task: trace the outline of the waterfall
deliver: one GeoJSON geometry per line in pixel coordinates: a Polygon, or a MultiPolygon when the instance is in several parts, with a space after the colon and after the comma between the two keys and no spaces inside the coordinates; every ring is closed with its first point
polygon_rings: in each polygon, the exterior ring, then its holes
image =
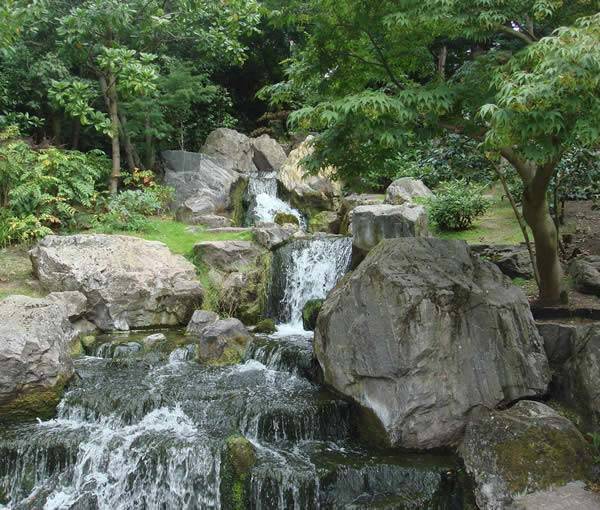
{"type": "Polygon", "coordinates": [[[277,197],[277,180],[274,173],[260,173],[255,175],[250,176],[247,193],[248,199],[250,204],[247,221],[249,224],[268,223],[273,223],[277,213],[283,213],[290,214],[297,218],[300,226],[304,229],[306,228],[306,221],[299,211],[286,202],[277,197]]]}
{"type": "Polygon", "coordinates": [[[276,251],[274,255],[272,270],[272,280],[270,296],[270,312],[281,323],[286,324],[284,330],[297,331],[302,331],[302,310],[307,301],[314,299],[323,299],[348,269],[351,261],[352,242],[350,237],[332,236],[323,236],[292,241],[276,251]]]}

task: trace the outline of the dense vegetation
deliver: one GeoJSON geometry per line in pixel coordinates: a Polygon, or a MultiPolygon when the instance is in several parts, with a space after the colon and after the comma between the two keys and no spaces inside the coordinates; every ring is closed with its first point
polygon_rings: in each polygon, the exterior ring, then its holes
{"type": "Polygon", "coordinates": [[[380,0],[222,0],[161,2],[153,0],[5,0],[0,9],[0,244],[26,242],[56,229],[141,230],[148,227],[147,216],[163,213],[170,191],[157,183],[158,153],[166,147],[198,151],[211,129],[223,126],[285,138],[295,131],[315,132],[315,151],[306,163],[311,171],[331,165],[350,191],[382,192],[395,177],[412,176],[441,191],[430,205],[433,220],[441,230],[465,230],[487,208],[482,189],[502,178],[518,204],[534,238],[543,300],[558,301],[561,287],[557,229],[565,199],[594,199],[600,192],[600,166],[597,152],[600,139],[600,14],[595,0],[380,0]]]}

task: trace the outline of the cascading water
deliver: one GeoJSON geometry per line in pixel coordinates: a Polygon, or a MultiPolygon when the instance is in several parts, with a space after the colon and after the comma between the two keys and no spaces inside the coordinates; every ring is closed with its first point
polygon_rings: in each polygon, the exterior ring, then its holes
{"type": "Polygon", "coordinates": [[[274,173],[262,173],[256,175],[250,176],[247,193],[249,202],[248,219],[248,224],[269,223],[273,223],[277,214],[280,213],[290,214],[297,218],[299,224],[302,228],[306,228],[306,221],[300,212],[281,199],[277,195],[277,180],[274,173]]]}
{"type": "Polygon", "coordinates": [[[352,406],[310,380],[313,361],[311,345],[305,337],[255,338],[247,349],[245,363],[227,367],[204,366],[190,358],[196,344],[179,332],[167,332],[168,342],[150,349],[141,341],[148,332],[104,336],[88,356],[75,360],[77,375],[62,399],[55,420],[0,425],[0,507],[12,510],[57,510],[228,509],[235,490],[228,481],[225,446],[232,435],[244,435],[255,447],[257,460],[245,482],[246,508],[261,510],[304,510],[350,508],[373,509],[377,508],[430,509],[467,508],[463,504],[466,496],[454,457],[369,451],[353,438],[352,406]]]}
{"type": "Polygon", "coordinates": [[[290,242],[275,252],[272,267],[272,282],[270,296],[270,313],[277,318],[279,322],[285,325],[282,329],[286,331],[302,331],[302,310],[307,301],[314,299],[323,299],[349,268],[351,260],[352,244],[351,238],[347,237],[322,235],[304,239],[300,239],[290,242]]]}

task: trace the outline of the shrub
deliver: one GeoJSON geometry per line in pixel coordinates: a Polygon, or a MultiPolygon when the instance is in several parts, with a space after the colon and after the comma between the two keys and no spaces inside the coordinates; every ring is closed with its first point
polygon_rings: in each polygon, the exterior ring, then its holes
{"type": "Polygon", "coordinates": [[[441,185],[439,190],[434,197],[427,200],[430,218],[439,230],[448,231],[452,231],[465,230],[470,228],[475,218],[484,214],[489,206],[489,201],[482,195],[483,187],[471,184],[467,184],[464,180],[446,182],[441,185]]]}
{"type": "Polygon", "coordinates": [[[172,194],[169,188],[156,185],[145,189],[127,190],[114,196],[110,196],[104,200],[105,212],[98,215],[92,221],[92,227],[103,232],[126,231],[143,231],[147,229],[149,224],[148,218],[164,211],[172,194]]]}

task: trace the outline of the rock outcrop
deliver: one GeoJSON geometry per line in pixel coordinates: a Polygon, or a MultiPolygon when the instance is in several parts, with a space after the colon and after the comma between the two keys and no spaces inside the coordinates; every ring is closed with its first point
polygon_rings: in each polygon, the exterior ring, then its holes
{"type": "Polygon", "coordinates": [[[502,272],[511,278],[521,278],[530,279],[534,277],[533,268],[530,256],[526,246],[522,245],[489,245],[480,244],[476,245],[471,245],[471,250],[476,253],[484,257],[499,267],[502,272]]]}
{"type": "Polygon", "coordinates": [[[342,280],[327,298],[319,314],[315,336],[315,352],[323,371],[325,382],[365,408],[382,428],[381,438],[393,446],[426,449],[456,444],[461,436],[470,410],[479,404],[491,408],[525,398],[544,394],[550,377],[547,359],[525,295],[491,264],[471,254],[466,243],[429,238],[384,239],[367,257],[354,272],[342,280]]]}
{"type": "Polygon", "coordinates": [[[394,205],[381,204],[381,205],[360,206],[355,208],[352,213],[352,231],[354,248],[364,255],[384,239],[394,238],[429,236],[427,215],[425,209],[421,206],[412,204],[394,205]]]}
{"type": "Polygon", "coordinates": [[[186,335],[200,335],[205,328],[210,325],[219,320],[219,316],[215,312],[203,310],[196,310],[186,328],[186,335]]]}
{"type": "Polygon", "coordinates": [[[201,150],[202,153],[212,157],[220,163],[226,169],[246,174],[258,171],[253,160],[254,153],[251,139],[245,135],[229,128],[218,128],[209,134],[201,150]]]}
{"type": "Polygon", "coordinates": [[[253,157],[253,163],[260,172],[278,172],[286,161],[287,156],[283,148],[276,140],[265,134],[257,138],[252,139],[253,157]]]}
{"type": "Polygon", "coordinates": [[[352,234],[352,215],[354,209],[360,206],[377,205],[381,205],[384,199],[383,195],[371,194],[351,194],[342,198],[341,205],[339,213],[340,217],[340,234],[346,235],[347,234],[352,234]]]}
{"type": "Polygon", "coordinates": [[[228,364],[240,361],[245,351],[246,346],[252,337],[242,322],[235,318],[216,320],[202,329],[198,336],[198,347],[197,351],[199,360],[206,362],[211,362],[219,364],[228,364]]]}
{"type": "Polygon", "coordinates": [[[165,165],[164,183],[175,189],[174,206],[179,220],[192,223],[198,222],[198,217],[224,212],[233,208],[232,197],[238,187],[243,187],[247,178],[234,169],[225,166],[219,161],[204,154],[181,151],[164,151],[161,155],[165,165]]]}
{"type": "Polygon", "coordinates": [[[600,432],[600,326],[593,323],[571,324],[564,324],[547,322],[538,325],[544,339],[553,372],[551,387],[552,397],[577,413],[584,419],[586,428],[600,432]]]}
{"type": "Polygon", "coordinates": [[[67,309],[62,303],[49,299],[38,299],[22,296],[10,296],[0,301],[0,420],[11,420],[36,417],[49,417],[53,412],[60,399],[64,385],[73,374],[73,365],[69,355],[70,345],[77,335],[69,321],[67,309]]]}
{"type": "Polygon", "coordinates": [[[573,280],[575,287],[581,292],[594,295],[600,297],[600,256],[583,256],[575,259],[569,266],[569,272],[573,280]]]}
{"type": "Polygon", "coordinates": [[[409,202],[413,202],[415,198],[428,198],[433,196],[432,191],[420,180],[408,177],[404,177],[396,180],[390,184],[386,191],[385,204],[400,205],[409,202]]]}
{"type": "Polygon", "coordinates": [[[143,240],[135,237],[113,235],[76,235],[72,236],[48,236],[37,244],[30,252],[35,274],[44,288],[50,291],[80,291],[88,300],[86,317],[102,330],[121,330],[160,325],[177,325],[187,323],[193,312],[201,302],[202,289],[196,278],[195,267],[182,256],[172,254],[163,243],[143,240]]]}
{"type": "Polygon", "coordinates": [[[258,245],[251,241],[232,241],[206,241],[195,244],[193,250],[195,256],[209,267],[225,273],[235,272],[250,266],[256,265],[260,257],[264,252],[258,245]]]}
{"type": "Polygon", "coordinates": [[[520,401],[511,408],[503,411],[481,409],[469,420],[463,441],[459,449],[467,470],[475,480],[475,494],[478,506],[483,510],[500,510],[514,508],[513,502],[524,495],[541,491],[573,481],[586,480],[592,460],[588,445],[582,435],[572,423],[544,404],[532,401],[520,401]]]}
{"type": "Polygon", "coordinates": [[[299,230],[297,225],[290,224],[278,225],[274,223],[272,224],[264,224],[258,227],[254,228],[254,238],[259,245],[269,250],[272,250],[280,246],[286,242],[296,234],[299,230]]]}

